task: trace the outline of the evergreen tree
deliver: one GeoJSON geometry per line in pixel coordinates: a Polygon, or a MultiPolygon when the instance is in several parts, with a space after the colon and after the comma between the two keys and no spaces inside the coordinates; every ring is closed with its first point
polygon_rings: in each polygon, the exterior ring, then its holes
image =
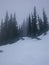
{"type": "Polygon", "coordinates": [[[18,27],[15,13],[14,13],[13,17],[11,13],[10,17],[9,19],[8,12],[6,12],[5,20],[3,22],[3,18],[1,21],[0,30],[0,43],[1,41],[0,45],[1,43],[4,44],[5,44],[5,41],[7,45],[7,42],[11,42],[15,40],[16,39],[18,39],[18,37],[27,36],[31,36],[29,37],[33,36],[31,37],[37,37],[37,36],[42,34],[42,33],[46,34],[47,30],[48,32],[49,26],[47,16],[44,9],[43,10],[43,22],[42,20],[38,15],[38,19],[37,21],[37,16],[36,7],[34,7],[34,12],[32,16],[29,15],[29,16],[26,21],[24,20],[20,28],[20,25],[18,30],[18,27]]]}
{"type": "Polygon", "coordinates": [[[31,35],[34,36],[34,18],[32,14],[32,18],[31,27],[31,35]]]}
{"type": "Polygon", "coordinates": [[[27,32],[28,36],[31,36],[31,18],[29,14],[28,23],[28,34],[27,32]]]}
{"type": "Polygon", "coordinates": [[[18,28],[16,18],[15,12],[14,14],[13,21],[13,33],[14,37],[18,37],[18,28]]]}
{"type": "Polygon", "coordinates": [[[5,18],[4,25],[3,29],[4,33],[3,37],[5,41],[8,39],[8,25],[9,19],[8,12],[6,12],[6,17],[5,18]]]}
{"type": "Polygon", "coordinates": [[[24,20],[21,27],[22,31],[21,29],[22,33],[22,36],[26,36],[26,27],[25,20],[24,20]]]}
{"type": "Polygon", "coordinates": [[[2,18],[1,23],[0,34],[0,41],[3,41],[3,36],[4,34],[3,27],[4,25],[3,20],[2,18]]]}
{"type": "Polygon", "coordinates": [[[38,15],[38,19],[39,25],[38,23],[39,26],[38,35],[41,35],[43,32],[43,24],[42,20],[38,15]]]}
{"type": "Polygon", "coordinates": [[[22,30],[20,25],[19,24],[18,32],[18,36],[21,37],[22,37],[22,30]]]}
{"type": "Polygon", "coordinates": [[[43,31],[45,35],[48,30],[48,23],[47,16],[44,9],[43,10],[43,31]]]}
{"type": "Polygon", "coordinates": [[[32,16],[32,32],[34,37],[36,37],[38,29],[37,28],[37,20],[36,11],[36,7],[34,7],[34,16],[32,16]]]}
{"type": "Polygon", "coordinates": [[[14,14],[13,18],[11,13],[10,17],[9,22],[9,28],[8,26],[9,34],[9,39],[13,39],[18,38],[18,28],[16,19],[16,15],[14,14]]]}

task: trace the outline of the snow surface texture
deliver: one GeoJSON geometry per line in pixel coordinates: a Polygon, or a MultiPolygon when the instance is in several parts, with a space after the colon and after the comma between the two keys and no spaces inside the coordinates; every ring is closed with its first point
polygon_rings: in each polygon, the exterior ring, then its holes
{"type": "Polygon", "coordinates": [[[41,35],[43,36],[40,36],[41,40],[33,39],[26,37],[23,38],[26,40],[20,40],[17,42],[13,44],[9,45],[9,44],[4,46],[0,46],[0,65],[49,65],[49,31],[48,34],[45,36],[41,35]]]}

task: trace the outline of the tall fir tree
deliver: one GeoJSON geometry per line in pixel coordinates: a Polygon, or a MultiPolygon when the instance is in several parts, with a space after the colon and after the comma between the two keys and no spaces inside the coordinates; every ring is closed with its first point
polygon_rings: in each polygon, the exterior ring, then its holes
{"type": "Polygon", "coordinates": [[[39,26],[38,35],[41,35],[43,32],[43,23],[42,19],[38,16],[38,20],[39,24],[38,23],[39,26]]]}
{"type": "Polygon", "coordinates": [[[37,35],[37,30],[38,32],[37,25],[37,18],[36,7],[34,7],[34,14],[32,18],[33,18],[32,21],[33,32],[33,36],[36,37],[37,35]]]}
{"type": "Polygon", "coordinates": [[[21,27],[22,31],[21,29],[22,33],[22,36],[26,36],[26,27],[25,20],[24,20],[21,27]]]}
{"type": "Polygon", "coordinates": [[[44,36],[48,30],[48,21],[47,16],[44,9],[43,10],[43,28],[44,36]]]}
{"type": "Polygon", "coordinates": [[[3,27],[4,25],[3,20],[2,18],[1,23],[0,34],[0,41],[3,41],[3,36],[4,34],[3,27]]]}
{"type": "Polygon", "coordinates": [[[4,30],[4,35],[3,35],[5,42],[8,38],[8,25],[9,19],[8,12],[6,12],[5,20],[4,23],[4,27],[3,32],[4,30]]]}
{"type": "Polygon", "coordinates": [[[13,23],[13,33],[14,37],[16,37],[17,39],[18,35],[18,29],[16,17],[15,13],[14,12],[13,23]]]}
{"type": "Polygon", "coordinates": [[[31,36],[31,18],[29,14],[28,23],[28,34],[27,32],[28,36],[31,36]]]}

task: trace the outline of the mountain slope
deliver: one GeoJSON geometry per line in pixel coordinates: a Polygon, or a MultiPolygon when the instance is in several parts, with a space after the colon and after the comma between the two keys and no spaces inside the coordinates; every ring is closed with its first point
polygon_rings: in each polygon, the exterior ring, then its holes
{"type": "Polygon", "coordinates": [[[1,52],[0,53],[0,65],[49,65],[49,31],[48,34],[44,36],[43,35],[39,37],[41,40],[33,39],[26,37],[23,38],[26,40],[21,40],[21,39],[17,42],[13,43],[15,44],[9,45],[9,44],[4,46],[0,46],[0,51],[3,51],[1,52]]]}

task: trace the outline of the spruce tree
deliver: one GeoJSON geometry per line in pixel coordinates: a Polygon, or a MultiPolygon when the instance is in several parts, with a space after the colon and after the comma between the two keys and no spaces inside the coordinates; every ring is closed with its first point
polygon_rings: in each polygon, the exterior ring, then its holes
{"type": "Polygon", "coordinates": [[[25,36],[26,35],[26,31],[25,20],[24,20],[21,27],[22,31],[22,36],[25,36]]]}
{"type": "Polygon", "coordinates": [[[2,18],[1,23],[0,34],[0,41],[2,42],[3,41],[3,37],[4,33],[3,27],[4,25],[3,20],[2,18]]]}
{"type": "Polygon", "coordinates": [[[7,41],[8,37],[8,25],[9,19],[8,12],[6,12],[6,14],[4,23],[3,32],[4,30],[4,35],[3,36],[5,41],[7,41]]]}
{"type": "Polygon", "coordinates": [[[38,23],[39,26],[38,35],[41,35],[43,32],[43,24],[42,20],[38,15],[38,19],[39,25],[38,23]]]}
{"type": "Polygon", "coordinates": [[[28,36],[31,36],[31,18],[29,14],[28,23],[28,34],[27,32],[28,36]]]}
{"type": "Polygon", "coordinates": [[[48,30],[48,23],[47,16],[44,9],[43,10],[43,31],[45,35],[48,30]]]}
{"type": "Polygon", "coordinates": [[[13,21],[13,36],[17,38],[18,36],[18,28],[16,18],[15,12],[14,14],[13,21]]]}
{"type": "Polygon", "coordinates": [[[34,14],[32,18],[33,18],[32,21],[33,32],[33,36],[36,37],[37,35],[37,30],[38,32],[37,25],[37,16],[36,11],[36,7],[34,7],[34,14]]]}

